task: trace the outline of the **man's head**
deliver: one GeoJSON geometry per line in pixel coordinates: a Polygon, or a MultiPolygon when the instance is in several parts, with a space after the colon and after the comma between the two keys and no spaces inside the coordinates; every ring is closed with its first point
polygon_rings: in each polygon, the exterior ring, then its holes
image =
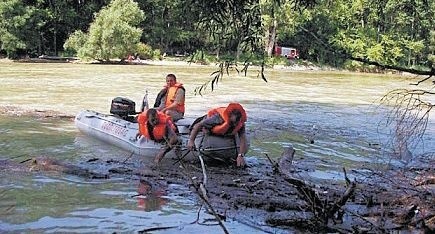
{"type": "Polygon", "coordinates": [[[236,110],[235,110],[231,112],[230,115],[230,122],[235,125],[236,124],[241,120],[242,115],[240,111],[236,110]]]}
{"type": "Polygon", "coordinates": [[[239,123],[243,123],[246,122],[247,118],[246,117],[246,113],[243,107],[238,103],[230,103],[227,107],[225,111],[225,115],[229,117],[230,122],[235,125],[239,123]]]}
{"type": "Polygon", "coordinates": [[[166,77],[166,82],[168,87],[174,86],[176,83],[176,76],[173,74],[168,74],[166,77]]]}
{"type": "Polygon", "coordinates": [[[152,126],[156,126],[159,122],[157,112],[158,111],[154,108],[152,108],[148,110],[146,116],[147,114],[147,122],[152,126]]]}

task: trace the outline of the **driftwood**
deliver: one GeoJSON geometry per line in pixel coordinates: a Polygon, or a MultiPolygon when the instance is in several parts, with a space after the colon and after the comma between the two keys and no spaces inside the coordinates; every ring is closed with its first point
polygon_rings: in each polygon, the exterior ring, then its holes
{"type": "Polygon", "coordinates": [[[75,165],[65,163],[58,160],[53,159],[46,157],[37,157],[31,159],[30,170],[35,170],[52,171],[59,172],[67,174],[70,174],[91,179],[108,179],[110,175],[94,172],[89,170],[75,165]]]}
{"type": "Polygon", "coordinates": [[[324,225],[327,226],[328,220],[334,217],[338,217],[340,216],[335,214],[345,205],[347,201],[353,194],[355,190],[356,184],[355,182],[350,182],[347,176],[345,169],[343,169],[345,174],[345,179],[348,185],[346,190],[340,198],[334,202],[327,201],[320,198],[314,187],[307,182],[300,179],[294,178],[291,174],[292,163],[294,158],[295,152],[294,148],[291,146],[287,146],[282,154],[279,164],[279,173],[283,176],[285,181],[289,183],[295,187],[299,193],[300,197],[308,204],[315,217],[324,225]]]}
{"type": "Polygon", "coordinates": [[[224,220],[225,222],[226,217],[218,214],[212,204],[210,203],[205,187],[204,187],[207,182],[207,177],[205,169],[205,166],[201,157],[202,156],[198,156],[201,161],[202,170],[203,176],[203,183],[199,183],[195,182],[193,178],[190,174],[187,169],[187,166],[181,161],[179,161],[185,175],[189,180],[194,188],[196,193],[200,198],[207,206],[213,216],[215,216],[216,220],[221,227],[224,233],[228,234],[229,232],[225,226],[222,221],[224,220]]]}
{"type": "MultiPolygon", "coordinates": [[[[296,173],[304,170],[304,163],[295,164],[295,150],[291,147],[286,147],[278,164],[272,160],[259,160],[258,164],[246,170],[242,170],[232,167],[207,167],[207,175],[200,167],[196,168],[190,164],[185,164],[186,169],[174,170],[173,163],[167,160],[158,168],[147,166],[138,168],[135,163],[123,163],[124,160],[112,159],[104,161],[104,167],[108,175],[128,177],[135,179],[143,177],[156,188],[165,184],[180,183],[195,187],[192,191],[198,193],[199,198],[204,200],[203,206],[207,206],[207,211],[214,214],[213,223],[209,223],[209,219],[199,222],[199,212],[203,209],[198,209],[198,219],[189,224],[212,225],[219,225],[218,220],[224,225],[226,219],[234,219],[240,222],[266,232],[275,233],[274,228],[278,226],[289,231],[314,232],[339,232],[343,233],[360,232],[378,233],[399,230],[415,230],[433,232],[434,228],[433,196],[431,191],[424,192],[426,188],[432,188],[425,185],[414,187],[416,183],[409,183],[410,188],[406,189],[406,184],[396,179],[401,178],[399,174],[389,174],[385,171],[381,172],[365,170],[353,170],[352,173],[359,173],[366,178],[372,178],[358,184],[358,193],[355,194],[356,186],[347,176],[346,170],[343,170],[347,188],[342,189],[332,181],[324,183],[329,188],[324,188],[328,193],[319,192],[318,186],[308,178],[296,177],[296,173]],[[273,165],[277,172],[273,173],[269,163],[273,165]],[[207,190],[206,194],[201,188],[201,182],[207,190]],[[346,214],[346,223],[342,218],[342,214],[346,214]],[[204,180],[207,176],[208,181],[204,180]]],[[[77,168],[71,166],[67,163],[38,159],[32,170],[47,170],[53,172],[71,173],[76,174],[77,168]]],[[[168,226],[152,227],[143,227],[141,232],[150,232],[171,229],[175,229],[179,226],[169,224],[168,226]]],[[[425,179],[432,178],[433,170],[428,169],[428,175],[422,172],[418,173],[421,177],[411,177],[417,184],[425,179]]],[[[29,172],[32,165],[32,159],[22,163],[14,162],[19,165],[12,168],[22,168],[22,172],[29,172]]],[[[0,169],[10,170],[11,164],[0,161],[0,169]]],[[[100,165],[99,159],[91,158],[86,163],[96,163],[100,165]]],[[[86,169],[78,168],[79,174],[87,176],[86,169]]]]}
{"type": "Polygon", "coordinates": [[[90,179],[108,179],[110,174],[94,172],[88,169],[84,168],[74,165],[62,162],[62,161],[47,157],[41,156],[25,159],[20,162],[16,162],[12,160],[0,160],[0,169],[6,169],[10,171],[32,172],[33,171],[49,171],[58,173],[62,173],[74,175],[90,179]]]}

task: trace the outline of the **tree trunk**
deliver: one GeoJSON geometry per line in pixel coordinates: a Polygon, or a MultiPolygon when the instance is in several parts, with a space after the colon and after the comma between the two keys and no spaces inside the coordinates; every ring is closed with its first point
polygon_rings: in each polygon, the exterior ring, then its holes
{"type": "Polygon", "coordinates": [[[54,48],[54,55],[57,56],[58,56],[57,47],[57,31],[56,26],[57,26],[55,23],[54,33],[53,42],[54,46],[53,44],[54,48]]]}
{"type": "Polygon", "coordinates": [[[276,43],[276,34],[277,22],[274,18],[272,25],[269,28],[268,32],[267,33],[267,45],[266,50],[268,57],[272,57],[273,51],[273,49],[276,43]]]}
{"type": "Polygon", "coordinates": [[[240,46],[241,48],[241,42],[239,41],[237,45],[236,57],[236,61],[238,62],[240,58],[241,50],[240,46]]]}

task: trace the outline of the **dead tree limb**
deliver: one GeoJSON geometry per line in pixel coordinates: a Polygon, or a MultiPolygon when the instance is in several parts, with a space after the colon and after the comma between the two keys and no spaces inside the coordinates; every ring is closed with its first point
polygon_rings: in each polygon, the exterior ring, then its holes
{"type": "Polygon", "coordinates": [[[349,177],[348,179],[347,174],[345,168],[343,168],[343,169],[345,176],[345,180],[347,184],[347,188],[343,195],[334,203],[329,207],[328,212],[331,218],[337,211],[338,211],[342,208],[341,207],[345,205],[347,201],[354,193],[356,185],[355,181],[350,182],[349,177]]]}
{"type": "Polygon", "coordinates": [[[207,206],[211,212],[213,216],[215,216],[216,219],[218,223],[221,227],[223,229],[224,233],[229,234],[228,230],[227,229],[223,223],[222,220],[221,216],[216,212],[214,208],[211,204],[208,199],[204,194],[204,189],[201,189],[201,185],[198,185],[192,178],[187,171],[186,165],[181,161],[180,160],[180,164],[186,176],[190,181],[192,185],[195,189],[195,191],[197,194],[201,199],[207,206]]]}
{"type": "MultiPolygon", "coordinates": [[[[347,189],[341,197],[336,201],[332,203],[326,200],[322,200],[312,186],[303,180],[297,179],[291,176],[289,172],[288,168],[282,168],[278,164],[278,168],[280,175],[282,175],[284,180],[296,188],[300,196],[309,206],[311,210],[315,215],[314,217],[320,218],[321,222],[326,225],[329,219],[333,217],[346,203],[348,199],[352,196],[355,190],[356,185],[355,181],[348,184],[347,189]]],[[[288,159],[284,158],[289,158],[293,159],[295,152],[292,146],[286,148],[283,154],[280,162],[286,162],[288,167],[288,159]]],[[[343,168],[345,176],[345,180],[349,183],[350,181],[348,177],[345,169],[343,168]]]]}
{"type": "Polygon", "coordinates": [[[391,126],[394,130],[391,136],[391,145],[395,152],[402,158],[409,157],[408,148],[416,146],[422,138],[425,132],[429,118],[429,114],[435,106],[434,104],[422,100],[424,95],[435,95],[435,92],[430,92],[425,90],[415,89],[411,90],[405,89],[396,89],[389,92],[381,98],[380,105],[393,107],[388,113],[385,119],[385,126],[391,126]]]}

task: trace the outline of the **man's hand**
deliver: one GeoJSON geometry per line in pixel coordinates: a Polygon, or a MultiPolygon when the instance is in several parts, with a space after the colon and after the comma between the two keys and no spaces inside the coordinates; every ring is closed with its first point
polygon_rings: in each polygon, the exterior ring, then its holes
{"type": "Polygon", "coordinates": [[[236,161],[237,165],[237,167],[245,167],[246,164],[244,159],[244,155],[242,154],[238,154],[236,161]]]}
{"type": "Polygon", "coordinates": [[[195,149],[195,145],[194,141],[190,140],[189,141],[187,145],[187,148],[192,151],[193,150],[195,149]]]}
{"type": "Polygon", "coordinates": [[[164,155],[164,151],[159,152],[156,156],[155,155],[154,162],[156,165],[159,164],[162,159],[163,159],[164,155]]]}

